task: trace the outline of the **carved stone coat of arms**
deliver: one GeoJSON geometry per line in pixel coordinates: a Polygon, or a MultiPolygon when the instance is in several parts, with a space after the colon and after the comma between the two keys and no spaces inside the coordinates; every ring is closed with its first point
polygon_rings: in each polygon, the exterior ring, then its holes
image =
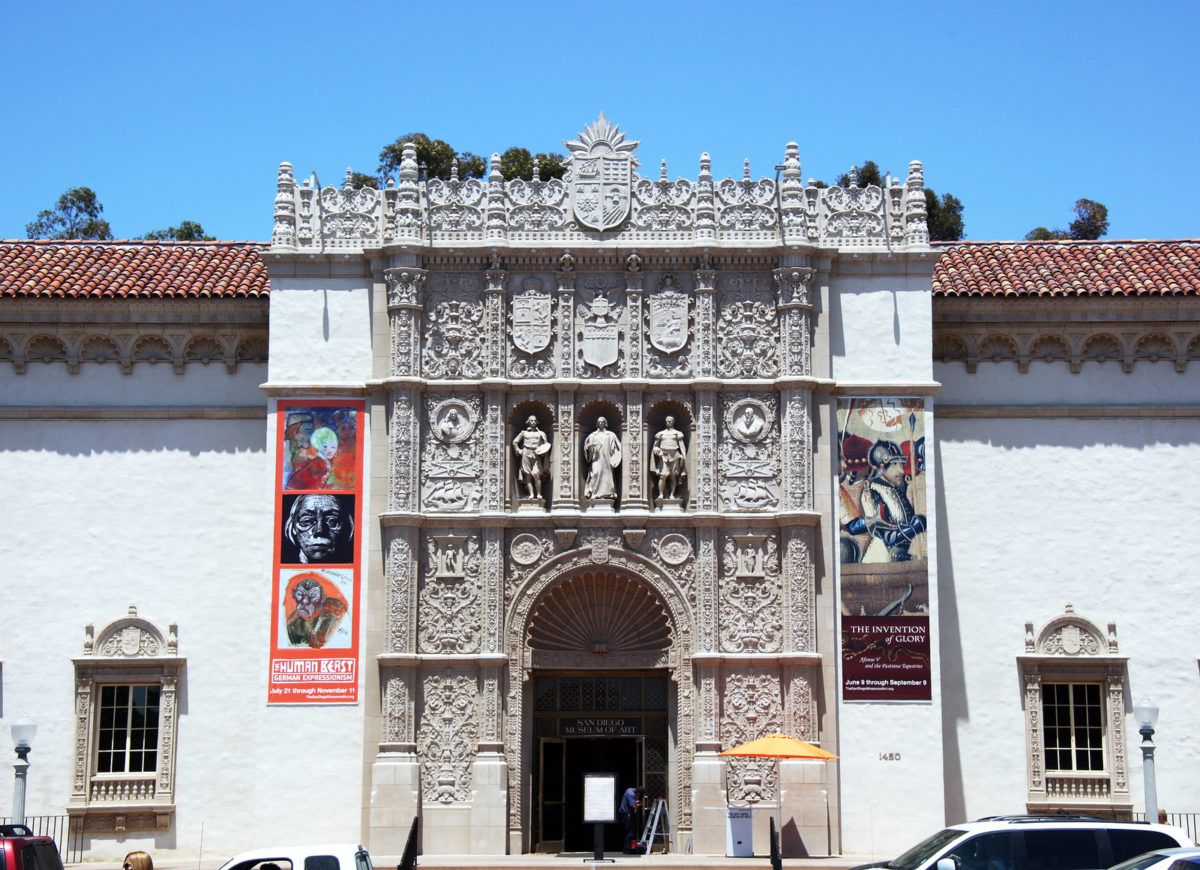
{"type": "Polygon", "coordinates": [[[613,229],[625,221],[629,214],[632,200],[633,169],[638,164],[632,152],[640,142],[625,140],[624,134],[601,113],[596,123],[587,125],[577,140],[564,143],[570,152],[570,165],[567,176],[571,204],[575,219],[581,226],[598,231],[613,229]]]}
{"type": "Polygon", "coordinates": [[[688,296],[671,281],[667,281],[662,288],[647,298],[650,343],[659,350],[665,353],[673,353],[681,349],[686,345],[688,337],[688,296]]]}
{"type": "Polygon", "coordinates": [[[512,339],[516,347],[528,354],[537,353],[548,346],[552,333],[552,300],[550,294],[528,287],[524,292],[514,297],[512,303],[512,339]]]}

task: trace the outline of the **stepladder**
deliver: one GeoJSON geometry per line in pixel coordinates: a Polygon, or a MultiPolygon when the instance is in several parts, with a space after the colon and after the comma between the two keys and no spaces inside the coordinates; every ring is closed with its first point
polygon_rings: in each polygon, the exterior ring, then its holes
{"type": "Polygon", "coordinates": [[[657,838],[661,838],[662,849],[663,853],[676,851],[674,840],[674,832],[671,824],[669,807],[665,798],[659,797],[653,801],[640,841],[644,846],[647,855],[652,852],[657,838]]]}

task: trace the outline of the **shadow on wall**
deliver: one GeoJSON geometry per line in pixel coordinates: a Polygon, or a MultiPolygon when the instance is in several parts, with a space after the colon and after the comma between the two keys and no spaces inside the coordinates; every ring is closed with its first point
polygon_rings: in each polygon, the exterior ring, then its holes
{"type": "MultiPolygon", "coordinates": [[[[130,418],[80,419],[31,419],[18,425],[7,424],[4,428],[5,450],[10,454],[18,452],[52,452],[65,456],[92,456],[106,454],[146,454],[168,452],[186,453],[196,457],[205,454],[266,454],[265,431],[267,412],[265,406],[242,409],[220,409],[229,416],[206,419],[192,419],[176,417],[146,418],[142,409],[130,408],[130,418]]],[[[172,413],[185,411],[189,409],[172,409],[172,413]]]]}

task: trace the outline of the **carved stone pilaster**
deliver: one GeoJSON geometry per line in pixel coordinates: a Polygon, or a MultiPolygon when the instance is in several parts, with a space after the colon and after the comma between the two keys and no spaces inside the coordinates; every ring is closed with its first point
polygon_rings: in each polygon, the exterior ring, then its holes
{"type": "Polygon", "coordinates": [[[1042,729],[1041,702],[1041,674],[1028,669],[1024,674],[1025,686],[1025,703],[1027,726],[1027,738],[1030,749],[1029,758],[1029,801],[1045,800],[1046,794],[1042,729]]]}
{"type": "Polygon", "coordinates": [[[718,613],[718,577],[717,566],[718,562],[716,532],[714,527],[699,527],[696,531],[696,548],[697,628],[697,652],[713,652],[717,650],[718,613]]]}
{"type": "Polygon", "coordinates": [[[385,651],[391,653],[408,653],[416,651],[417,578],[416,573],[417,547],[417,529],[405,526],[388,528],[385,532],[386,559],[385,564],[385,651]]]}
{"type": "Polygon", "coordinates": [[[75,696],[75,759],[73,777],[72,800],[79,803],[86,802],[88,795],[88,761],[90,754],[88,745],[90,737],[89,723],[91,719],[90,710],[93,693],[93,680],[89,678],[77,678],[75,696]]]}
{"type": "Polygon", "coordinates": [[[812,464],[811,435],[812,427],[809,406],[811,395],[807,390],[788,389],[783,391],[781,458],[783,478],[783,504],[785,510],[810,510],[812,505],[812,464]]]}
{"type": "Polygon", "coordinates": [[[575,339],[575,272],[567,270],[558,272],[558,307],[557,320],[559,359],[558,376],[566,378],[574,377],[574,361],[576,356],[575,339]]]}
{"type": "Polygon", "coordinates": [[[784,699],[784,711],[785,733],[802,740],[810,742],[817,739],[815,694],[812,683],[815,669],[799,665],[792,665],[785,668],[784,699]]]}
{"type": "Polygon", "coordinates": [[[420,420],[416,412],[417,394],[414,390],[397,390],[392,393],[389,426],[389,472],[388,511],[413,512],[417,510],[419,492],[418,477],[420,454],[420,420]]]}
{"type": "Polygon", "coordinates": [[[428,275],[426,270],[414,268],[385,269],[384,276],[387,286],[388,315],[391,339],[390,368],[392,376],[414,376],[419,374],[421,306],[419,302],[422,287],[428,275]]]}
{"type": "Polygon", "coordinates": [[[810,326],[812,305],[809,300],[809,285],[815,272],[812,268],[791,267],[774,270],[774,278],[779,290],[778,308],[780,313],[782,372],[785,376],[808,376],[811,372],[811,333],[810,326]]]}
{"type": "Polygon", "coordinates": [[[643,378],[645,370],[644,359],[645,337],[643,326],[643,273],[635,270],[626,270],[626,302],[628,322],[629,326],[626,332],[626,357],[628,361],[628,376],[632,378],[643,378]]]}
{"type": "Polygon", "coordinates": [[[716,272],[710,268],[702,268],[695,271],[695,288],[696,370],[697,376],[705,378],[715,377],[716,356],[715,345],[716,316],[715,311],[716,281],[716,272]]]}
{"type": "Polygon", "coordinates": [[[174,755],[176,750],[178,691],[178,677],[171,676],[162,678],[160,693],[160,715],[158,777],[156,796],[168,803],[173,802],[173,787],[174,755]]]}
{"type": "Polygon", "coordinates": [[[697,751],[718,751],[722,748],[720,744],[718,676],[717,664],[706,662],[696,666],[699,699],[697,707],[698,720],[697,737],[697,751]]]}
{"type": "Polygon", "coordinates": [[[506,464],[506,433],[503,415],[503,394],[494,390],[490,390],[485,393],[484,402],[484,449],[483,476],[484,496],[482,502],[482,510],[489,512],[499,512],[503,510],[504,479],[506,464]]]}
{"type": "MultiPolygon", "coordinates": [[[[782,730],[783,722],[780,678],[777,674],[757,668],[747,668],[725,675],[720,722],[722,744],[733,745],[782,730]]],[[[745,801],[751,804],[775,799],[777,786],[775,760],[768,758],[738,758],[730,760],[727,782],[728,799],[745,801]]]]}
{"type": "Polygon", "coordinates": [[[1114,800],[1129,800],[1128,766],[1126,753],[1124,676],[1125,667],[1114,667],[1109,670],[1105,680],[1105,689],[1109,714],[1108,732],[1112,742],[1112,773],[1111,790],[1114,800]]]}
{"type": "Polygon", "coordinates": [[[576,442],[579,436],[574,411],[575,391],[561,389],[558,393],[558,418],[556,428],[558,443],[555,449],[558,467],[556,488],[552,508],[557,509],[573,510],[579,508],[579,486],[576,469],[576,442]]]}
{"type": "Polygon", "coordinates": [[[696,395],[696,442],[694,447],[695,463],[695,488],[693,498],[694,509],[700,511],[715,511],[717,507],[717,428],[715,404],[717,395],[711,390],[697,390],[696,395]]]}
{"type": "Polygon", "coordinates": [[[783,616],[781,609],[779,550],[777,537],[760,529],[741,533],[724,535],[722,543],[720,592],[718,609],[720,614],[719,629],[720,649],[724,652],[748,654],[780,652],[783,642],[783,616]]]}
{"type": "Polygon", "coordinates": [[[479,752],[502,752],[504,748],[503,741],[501,682],[502,664],[488,662],[481,665],[481,678],[482,686],[481,699],[482,707],[479,752]]]}
{"type": "Polygon", "coordinates": [[[417,734],[417,749],[421,762],[422,799],[425,804],[464,804],[470,800],[472,779],[472,765],[477,753],[479,729],[479,695],[477,681],[472,675],[447,667],[441,673],[425,675],[422,686],[423,708],[417,734]]]}
{"type": "Polygon", "coordinates": [[[483,614],[483,653],[494,653],[503,651],[503,639],[502,634],[504,599],[504,529],[496,526],[484,526],[483,533],[482,574],[481,578],[483,614]]]}
{"type": "Polygon", "coordinates": [[[782,582],[784,601],[784,651],[789,652],[816,652],[815,572],[813,567],[811,540],[814,533],[810,527],[794,526],[783,529],[782,582]]]}
{"type": "Polygon", "coordinates": [[[383,685],[383,709],[382,738],[380,752],[392,750],[398,746],[410,746],[415,742],[414,721],[414,668],[410,667],[385,668],[380,680],[383,685]]]}
{"type": "Polygon", "coordinates": [[[485,377],[504,377],[504,363],[508,355],[506,343],[506,321],[504,308],[506,272],[499,267],[498,261],[494,261],[492,267],[486,271],[485,304],[486,353],[484,369],[485,377]]]}
{"type": "Polygon", "coordinates": [[[646,452],[646,436],[643,419],[643,393],[639,390],[629,390],[626,394],[626,419],[624,431],[624,446],[627,465],[627,472],[624,477],[624,492],[622,498],[622,510],[649,510],[649,503],[645,489],[644,459],[646,452]]]}

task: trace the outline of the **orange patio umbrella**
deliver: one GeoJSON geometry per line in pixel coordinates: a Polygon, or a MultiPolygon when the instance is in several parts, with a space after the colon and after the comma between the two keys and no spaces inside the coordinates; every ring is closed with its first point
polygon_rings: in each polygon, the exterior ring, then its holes
{"type": "Polygon", "coordinates": [[[733,757],[772,757],[776,759],[776,792],[777,802],[776,829],[781,830],[781,796],[780,759],[813,759],[826,760],[838,758],[838,756],[811,744],[781,733],[774,733],[721,751],[718,755],[733,757]]]}

